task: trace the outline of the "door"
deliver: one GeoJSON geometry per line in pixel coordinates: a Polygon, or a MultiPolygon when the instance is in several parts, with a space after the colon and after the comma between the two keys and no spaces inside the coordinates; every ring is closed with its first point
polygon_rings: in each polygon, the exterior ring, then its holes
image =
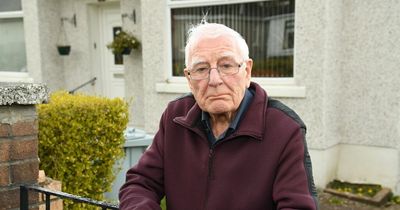
{"type": "MultiPolygon", "coordinates": [[[[121,30],[122,22],[119,2],[116,3],[108,4],[103,4],[98,7],[98,21],[94,21],[98,23],[99,27],[94,30],[97,30],[98,40],[97,48],[100,55],[100,59],[98,60],[100,64],[100,71],[97,71],[101,86],[99,89],[101,95],[112,98],[117,97],[125,98],[125,80],[124,76],[123,55],[114,55],[111,50],[107,49],[106,45],[111,42],[116,34],[121,30]]],[[[98,64],[93,65],[98,67],[98,64]]]]}

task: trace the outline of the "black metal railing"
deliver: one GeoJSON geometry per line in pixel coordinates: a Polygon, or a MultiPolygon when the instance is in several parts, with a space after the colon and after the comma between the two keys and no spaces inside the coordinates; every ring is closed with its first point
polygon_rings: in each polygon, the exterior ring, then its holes
{"type": "Polygon", "coordinates": [[[45,202],[46,210],[50,210],[50,202],[51,204],[50,196],[55,196],[63,199],[67,199],[82,203],[84,203],[95,206],[101,207],[102,210],[110,209],[117,210],[119,209],[118,205],[100,201],[94,200],[92,199],[79,196],[70,194],[63,192],[50,190],[45,188],[34,185],[27,185],[23,186],[20,186],[20,210],[28,210],[29,208],[29,198],[28,194],[29,190],[35,191],[41,193],[45,195],[45,202]]]}
{"type": "Polygon", "coordinates": [[[89,84],[90,84],[94,85],[96,80],[98,79],[95,77],[93,77],[93,78],[86,82],[73,89],[69,91],[70,94],[74,94],[75,92],[76,91],[85,86],[89,84]]]}

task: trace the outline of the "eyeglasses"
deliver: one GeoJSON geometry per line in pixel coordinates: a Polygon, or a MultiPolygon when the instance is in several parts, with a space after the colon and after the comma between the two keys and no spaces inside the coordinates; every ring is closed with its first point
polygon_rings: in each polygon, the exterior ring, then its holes
{"type": "Polygon", "coordinates": [[[220,75],[222,77],[237,74],[242,66],[245,66],[245,62],[238,64],[234,62],[225,62],[221,64],[218,64],[216,68],[211,68],[209,64],[201,64],[188,71],[188,73],[189,77],[193,80],[201,80],[208,79],[210,75],[210,73],[212,69],[216,69],[220,75]]]}

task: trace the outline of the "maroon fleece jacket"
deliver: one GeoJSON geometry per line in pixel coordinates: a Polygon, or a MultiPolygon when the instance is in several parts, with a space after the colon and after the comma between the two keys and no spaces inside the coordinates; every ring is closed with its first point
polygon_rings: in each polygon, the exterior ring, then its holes
{"type": "Polygon", "coordinates": [[[308,154],[305,138],[306,127],[298,116],[290,109],[278,101],[269,99],[265,91],[255,83],[251,83],[250,88],[254,95],[253,99],[241,120],[237,129],[231,135],[210,147],[201,119],[201,112],[192,95],[187,95],[169,103],[160,120],[160,126],[151,146],[144,153],[137,164],[127,172],[126,183],[121,187],[119,197],[121,210],[141,210],[160,209],[159,202],[166,195],[168,210],[263,210],[288,209],[314,210],[318,208],[315,187],[313,182],[310,158],[308,154]]]}

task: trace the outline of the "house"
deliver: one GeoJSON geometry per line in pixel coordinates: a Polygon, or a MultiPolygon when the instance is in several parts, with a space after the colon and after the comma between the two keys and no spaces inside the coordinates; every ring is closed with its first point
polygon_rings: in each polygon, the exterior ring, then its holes
{"type": "Polygon", "coordinates": [[[168,102],[189,91],[185,80],[182,76],[185,32],[191,24],[197,24],[206,13],[210,21],[224,22],[241,31],[247,40],[256,64],[253,80],[259,82],[271,96],[280,99],[298,112],[308,127],[307,136],[313,165],[314,175],[317,186],[323,187],[334,178],[355,182],[378,183],[393,189],[396,193],[400,193],[400,159],[399,155],[400,139],[400,72],[398,67],[400,59],[400,1],[344,0],[200,0],[3,0],[0,4],[0,81],[22,81],[46,83],[51,90],[72,89],[96,77],[95,84],[84,86],[80,91],[112,97],[124,97],[131,100],[131,125],[153,133],[157,130],[159,118],[168,102]],[[141,40],[141,49],[121,58],[116,58],[105,46],[121,28],[132,33],[141,40]],[[68,56],[59,55],[55,45],[66,43],[72,47],[68,56]]]}

